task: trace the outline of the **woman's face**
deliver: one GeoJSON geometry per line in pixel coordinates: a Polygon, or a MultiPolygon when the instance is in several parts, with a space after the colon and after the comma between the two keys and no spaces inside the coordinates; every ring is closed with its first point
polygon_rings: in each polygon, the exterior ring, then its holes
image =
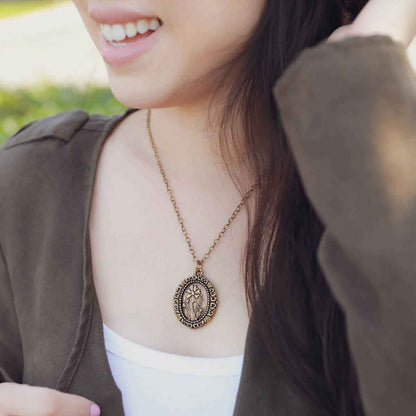
{"type": "Polygon", "coordinates": [[[238,53],[249,37],[259,19],[266,0],[73,0],[93,41],[105,60],[111,88],[116,98],[127,106],[137,108],[163,107],[194,104],[198,102],[205,102],[213,88],[214,79],[203,81],[204,76],[228,61],[238,53]],[[122,63],[109,59],[103,53],[103,37],[100,23],[105,22],[115,24],[138,23],[132,16],[120,17],[113,10],[108,21],[98,11],[110,8],[124,9],[162,20],[163,24],[146,40],[141,39],[143,45],[147,43],[145,50],[122,63]]]}

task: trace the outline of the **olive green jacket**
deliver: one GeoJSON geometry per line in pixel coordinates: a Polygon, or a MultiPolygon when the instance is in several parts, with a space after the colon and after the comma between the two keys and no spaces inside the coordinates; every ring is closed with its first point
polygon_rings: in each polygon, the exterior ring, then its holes
{"type": "MultiPolygon", "coordinates": [[[[317,252],[318,259],[329,285],[346,316],[348,343],[358,376],[361,395],[367,416],[416,415],[416,78],[403,46],[384,34],[366,37],[354,37],[334,43],[323,42],[302,52],[277,81],[273,91],[306,193],[325,227],[317,252]]],[[[100,406],[103,416],[124,416],[121,393],[112,376],[104,345],[101,314],[93,282],[88,231],[87,227],[97,163],[104,141],[119,122],[135,109],[129,108],[121,115],[107,116],[75,109],[32,121],[19,129],[0,148],[0,380],[48,387],[89,398],[100,406]]],[[[233,416],[314,416],[309,404],[292,389],[284,375],[275,369],[261,344],[251,320],[247,333],[242,373],[233,416]]]]}

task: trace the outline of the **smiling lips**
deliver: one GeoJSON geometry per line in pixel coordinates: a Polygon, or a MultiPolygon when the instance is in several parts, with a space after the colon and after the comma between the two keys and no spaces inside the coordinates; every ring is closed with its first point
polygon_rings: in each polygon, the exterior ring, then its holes
{"type": "Polygon", "coordinates": [[[153,30],[149,28],[145,30],[143,34],[132,28],[128,34],[127,31],[126,25],[116,24],[110,27],[111,33],[103,26],[103,34],[101,38],[102,42],[102,54],[105,61],[110,64],[118,66],[123,65],[136,60],[156,45],[161,36],[163,36],[163,31],[164,25],[159,25],[157,29],[153,30]],[[104,34],[106,29],[107,32],[108,37],[114,40],[108,40],[104,34]],[[135,34],[135,36],[130,37],[127,35],[132,35],[135,34]]]}
{"type": "Polygon", "coordinates": [[[153,18],[151,19],[140,19],[135,22],[120,23],[111,25],[109,24],[100,24],[103,35],[107,41],[112,42],[118,42],[122,41],[127,38],[137,38],[137,35],[143,35],[149,32],[157,30],[161,25],[158,18],[153,18]]]}
{"type": "Polygon", "coordinates": [[[158,40],[163,34],[164,30],[161,30],[164,25],[162,21],[153,13],[146,11],[142,12],[111,6],[100,4],[94,4],[88,13],[89,17],[100,24],[102,34],[101,38],[102,54],[105,61],[112,65],[123,65],[135,60],[142,55],[158,42],[158,40]]]}

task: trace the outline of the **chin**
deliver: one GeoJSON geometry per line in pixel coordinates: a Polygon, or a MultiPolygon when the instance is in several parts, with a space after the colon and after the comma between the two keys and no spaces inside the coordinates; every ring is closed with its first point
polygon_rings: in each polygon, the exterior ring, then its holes
{"type": "MultiPolygon", "coordinates": [[[[167,91],[163,91],[147,87],[140,88],[137,82],[134,88],[129,84],[122,83],[118,80],[110,80],[110,88],[114,96],[119,102],[127,107],[136,108],[156,108],[169,107],[175,105],[175,103],[171,96],[167,91]]],[[[146,85],[146,83],[142,83],[141,85],[146,85]]]]}

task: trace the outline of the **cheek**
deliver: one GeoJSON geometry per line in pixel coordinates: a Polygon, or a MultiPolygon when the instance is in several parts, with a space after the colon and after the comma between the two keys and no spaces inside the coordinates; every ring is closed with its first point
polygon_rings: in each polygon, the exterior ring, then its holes
{"type": "Polygon", "coordinates": [[[224,17],[229,15],[230,11],[226,12],[219,18],[219,13],[215,16],[195,14],[192,19],[182,19],[181,24],[177,21],[169,29],[170,32],[168,41],[169,45],[166,49],[166,54],[170,55],[167,61],[171,62],[171,66],[182,72],[184,76],[194,78],[200,76],[226,63],[238,54],[244,47],[247,40],[257,24],[261,10],[259,9],[254,13],[240,14],[239,18],[231,19],[224,17]]]}
{"type": "MultiPolygon", "coordinates": [[[[165,23],[165,32],[154,49],[130,65],[123,67],[107,66],[111,89],[118,100],[131,107],[141,107],[177,105],[183,101],[202,98],[212,88],[211,81],[202,82],[204,76],[227,62],[238,53],[256,25],[260,16],[263,0],[167,0],[166,5],[161,0],[159,9],[155,4],[155,9],[165,23]]],[[[87,10],[83,0],[74,0],[92,38],[100,51],[101,31],[87,15],[87,10]]]]}
{"type": "Polygon", "coordinates": [[[189,59],[198,64],[206,64],[209,66],[210,62],[217,63],[231,57],[236,54],[237,50],[241,47],[244,33],[239,27],[230,27],[230,25],[214,25],[211,23],[202,22],[206,24],[204,25],[201,23],[186,26],[177,38],[177,46],[182,52],[182,56],[185,60],[189,59]]]}

